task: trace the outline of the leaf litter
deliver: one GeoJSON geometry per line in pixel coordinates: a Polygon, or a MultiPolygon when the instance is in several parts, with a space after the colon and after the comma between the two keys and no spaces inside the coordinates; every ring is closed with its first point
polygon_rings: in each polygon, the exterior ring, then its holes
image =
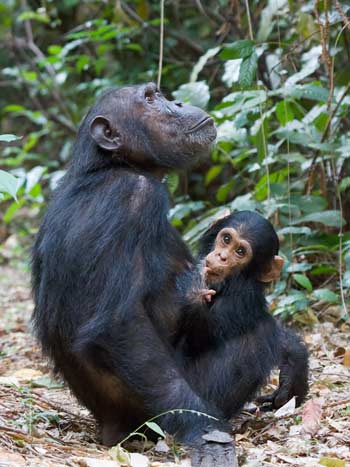
{"type": "MultiPolygon", "coordinates": [[[[157,443],[137,441],[127,442],[119,452],[109,450],[100,444],[96,432],[95,422],[87,410],[80,406],[61,382],[53,379],[50,369],[31,333],[30,318],[33,306],[30,295],[28,276],[16,269],[1,265],[0,270],[0,467],[119,467],[123,465],[135,467],[153,467],[190,466],[185,450],[173,443],[170,437],[157,443]]],[[[245,411],[232,421],[237,447],[239,465],[244,467],[303,466],[350,467],[350,323],[338,323],[334,310],[313,310],[313,315],[317,317],[316,324],[302,329],[310,352],[310,395],[303,407],[295,408],[295,401],[290,401],[276,413],[257,411],[253,414],[245,411]],[[322,322],[322,317],[326,317],[328,321],[322,322]]],[[[272,392],[278,386],[278,374],[274,372],[264,392],[272,392]]]]}

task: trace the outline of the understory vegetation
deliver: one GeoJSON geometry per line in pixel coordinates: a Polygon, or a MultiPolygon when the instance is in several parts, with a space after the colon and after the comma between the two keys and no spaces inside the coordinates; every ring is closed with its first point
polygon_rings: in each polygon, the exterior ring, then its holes
{"type": "MultiPolygon", "coordinates": [[[[233,0],[183,1],[165,1],[164,47],[161,87],[166,97],[179,99],[207,109],[216,121],[218,132],[217,142],[209,159],[188,173],[170,173],[166,181],[174,199],[169,218],[195,252],[197,239],[215,219],[232,210],[253,209],[270,218],[278,230],[285,262],[282,280],[275,285],[269,297],[274,313],[284,318],[292,316],[304,324],[314,323],[317,313],[330,307],[335,311],[335,320],[347,319],[350,287],[350,65],[350,6],[342,1],[233,0]]],[[[6,0],[0,3],[0,32],[3,44],[0,51],[0,184],[1,200],[0,261],[26,261],[27,251],[50,196],[64,172],[80,120],[97,95],[109,87],[158,80],[160,2],[151,0],[118,1],[66,0],[51,2],[6,0]]]]}

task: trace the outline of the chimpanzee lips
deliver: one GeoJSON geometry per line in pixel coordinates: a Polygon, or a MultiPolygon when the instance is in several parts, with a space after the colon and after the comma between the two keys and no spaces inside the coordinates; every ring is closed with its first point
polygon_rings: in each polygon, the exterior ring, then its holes
{"type": "Polygon", "coordinates": [[[206,116],[185,132],[186,134],[191,133],[197,131],[206,125],[210,123],[212,126],[214,123],[213,118],[209,117],[211,116],[206,116]]]}

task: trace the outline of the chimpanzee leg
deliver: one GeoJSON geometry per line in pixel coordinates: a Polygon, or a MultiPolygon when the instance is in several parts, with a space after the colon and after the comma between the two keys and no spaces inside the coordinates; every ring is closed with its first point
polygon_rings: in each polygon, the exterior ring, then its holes
{"type": "Polygon", "coordinates": [[[252,400],[269,375],[273,367],[278,365],[278,347],[274,344],[275,337],[273,332],[265,325],[261,325],[253,333],[228,341],[219,348],[200,356],[186,365],[186,372],[192,385],[202,397],[221,409],[227,418],[232,417],[242,408],[247,401],[252,400]]]}
{"type": "Polygon", "coordinates": [[[272,394],[258,398],[258,403],[270,403],[265,409],[275,409],[280,407],[294,396],[296,396],[296,403],[298,407],[304,400],[308,391],[308,353],[305,345],[296,333],[280,324],[278,327],[279,332],[280,352],[279,367],[280,371],[279,380],[279,388],[272,394]]]}
{"type": "MultiPolygon", "coordinates": [[[[172,351],[160,338],[144,310],[140,309],[133,316],[133,320],[126,320],[113,324],[108,328],[104,328],[102,333],[90,343],[85,342],[82,348],[77,341],[76,351],[88,364],[94,367],[103,368],[134,390],[136,397],[143,401],[145,411],[152,416],[174,409],[189,409],[208,414],[217,418],[223,418],[221,411],[214,404],[201,398],[192,388],[172,355],[172,351]]],[[[216,428],[226,431],[228,428],[225,423],[217,422],[206,417],[184,412],[166,415],[159,418],[159,424],[170,433],[176,434],[179,440],[189,443],[199,438],[208,430],[216,428]]]]}
{"type": "Polygon", "coordinates": [[[116,378],[110,373],[99,368],[95,368],[90,364],[79,361],[73,356],[62,353],[62,359],[59,363],[60,371],[79,401],[85,405],[92,413],[95,417],[100,426],[102,440],[103,444],[110,446],[115,445],[123,439],[138,426],[148,418],[148,414],[146,414],[141,400],[134,395],[121,381],[116,378]],[[69,365],[65,364],[68,360],[69,365]],[[75,362],[74,366],[71,361],[75,362]]]}

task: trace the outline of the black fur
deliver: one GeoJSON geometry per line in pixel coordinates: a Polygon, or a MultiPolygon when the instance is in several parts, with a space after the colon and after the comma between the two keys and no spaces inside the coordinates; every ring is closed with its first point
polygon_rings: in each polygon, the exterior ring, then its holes
{"type": "MultiPolygon", "coordinates": [[[[152,84],[123,88],[104,94],[92,108],[80,127],[70,167],[56,191],[43,220],[33,251],[33,287],[35,306],[33,317],[35,329],[43,348],[78,399],[92,412],[101,426],[103,441],[113,445],[148,418],[172,409],[192,409],[223,419],[222,412],[194,388],[184,366],[179,364],[173,343],[180,321],[180,311],[176,303],[176,280],[193,260],[183,241],[167,220],[168,194],[159,174],[159,168],[188,166],[207,153],[215,134],[211,121],[202,123],[208,116],[199,109],[164,99],[152,84]],[[100,147],[91,135],[91,123],[101,115],[110,121],[114,133],[120,136],[120,146],[110,152],[100,147]],[[154,95],[154,102],[145,101],[145,88],[154,95]],[[193,131],[199,121],[201,130],[193,131]]],[[[158,424],[181,440],[196,446],[197,454],[205,443],[201,435],[213,428],[229,430],[224,421],[217,421],[187,413],[162,416],[158,424]]],[[[234,447],[221,449],[217,465],[228,466],[234,447]]],[[[110,131],[97,134],[99,140],[110,142],[110,131]]],[[[207,446],[199,458],[205,459],[209,450],[207,446]]]]}
{"type": "Polygon", "coordinates": [[[189,301],[183,309],[183,321],[178,333],[177,348],[185,364],[186,370],[191,376],[193,385],[205,399],[215,404],[229,418],[236,414],[246,402],[254,398],[274,367],[280,367],[280,386],[274,395],[265,400],[271,403],[271,408],[278,408],[295,395],[299,405],[304,399],[308,390],[308,355],[305,345],[296,334],[279,323],[269,314],[264,292],[264,284],[259,281],[259,274],[264,271],[274,256],[278,254],[279,244],[278,238],[270,222],[255,212],[241,211],[230,215],[214,224],[200,239],[199,262],[213,250],[215,239],[220,230],[226,227],[232,227],[240,231],[242,237],[249,241],[253,250],[252,262],[244,269],[228,278],[220,284],[213,287],[218,291],[209,304],[194,304],[189,301]]]}

